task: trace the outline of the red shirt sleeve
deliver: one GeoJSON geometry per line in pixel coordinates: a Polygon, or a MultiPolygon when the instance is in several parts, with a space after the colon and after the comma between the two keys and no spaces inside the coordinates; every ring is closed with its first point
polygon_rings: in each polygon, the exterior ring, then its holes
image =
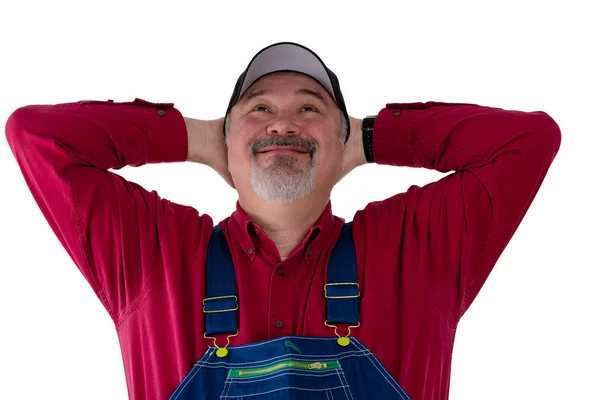
{"type": "Polygon", "coordinates": [[[157,223],[173,213],[171,203],[108,170],[121,168],[127,165],[140,166],[149,163],[185,161],[187,157],[187,131],[181,114],[170,104],[154,104],[136,98],[134,102],[88,101],[51,105],[35,105],[19,108],[9,118],[6,125],[7,139],[36,202],[60,241],[92,287],[116,323],[138,299],[144,283],[155,263],[150,263],[160,252],[157,223]]]}
{"type": "Polygon", "coordinates": [[[375,161],[380,164],[426,168],[444,172],[455,171],[439,180],[422,187],[411,186],[408,191],[381,202],[371,203],[365,210],[366,225],[386,231],[390,246],[399,246],[411,265],[402,267],[414,269],[405,276],[418,277],[414,284],[422,286],[423,293],[427,293],[448,317],[457,322],[471,304],[526,213],[560,147],[561,139],[560,129],[553,119],[543,112],[512,111],[469,104],[429,103],[388,104],[378,115],[375,122],[373,141],[375,161]]]}

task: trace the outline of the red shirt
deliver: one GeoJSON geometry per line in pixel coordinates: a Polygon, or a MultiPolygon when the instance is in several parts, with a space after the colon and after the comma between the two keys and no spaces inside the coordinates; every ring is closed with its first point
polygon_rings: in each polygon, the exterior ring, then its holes
{"type": "MultiPolygon", "coordinates": [[[[528,209],[561,144],[561,133],[555,121],[543,112],[520,112],[472,105],[429,102],[387,105],[376,118],[373,141],[375,161],[380,164],[436,169],[441,172],[456,171],[423,187],[411,186],[407,192],[373,203],[355,214],[353,228],[361,292],[360,325],[352,334],[372,350],[412,399],[448,399],[452,350],[457,324],[474,299],[528,209]]],[[[212,342],[203,338],[203,312],[205,255],[214,220],[188,206],[173,203],[107,170],[150,163],[186,161],[187,155],[187,132],[181,113],[170,104],[154,104],[137,99],[127,103],[92,101],[22,107],[11,114],[6,127],[8,141],[33,195],[52,228],[113,319],[121,345],[130,399],[167,399],[191,367],[212,342]]],[[[296,249],[282,262],[274,243],[252,222],[239,206],[231,216],[220,223],[233,254],[240,300],[240,335],[232,340],[232,346],[288,335],[333,336],[332,329],[325,326],[324,278],[327,261],[344,221],[332,214],[330,205],[296,249]]]]}

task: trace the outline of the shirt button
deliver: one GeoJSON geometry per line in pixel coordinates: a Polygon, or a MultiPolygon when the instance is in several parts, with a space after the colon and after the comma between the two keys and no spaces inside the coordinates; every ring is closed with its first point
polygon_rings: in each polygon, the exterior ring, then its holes
{"type": "Polygon", "coordinates": [[[157,112],[157,113],[159,116],[163,116],[167,113],[164,110],[160,109],[157,112]]]}
{"type": "Polygon", "coordinates": [[[393,116],[396,117],[401,115],[401,112],[399,111],[397,111],[393,113],[393,116]]]}
{"type": "Polygon", "coordinates": [[[257,236],[261,234],[260,233],[258,229],[255,229],[254,231],[257,236]]]}
{"type": "Polygon", "coordinates": [[[252,254],[253,252],[253,248],[248,248],[248,254],[252,254]]]}
{"type": "Polygon", "coordinates": [[[284,325],[283,321],[279,320],[277,320],[275,324],[277,328],[283,328],[284,326],[284,325]]]}
{"type": "Polygon", "coordinates": [[[307,252],[308,255],[311,256],[312,256],[313,252],[312,249],[308,249],[307,252]]]}
{"type": "Polygon", "coordinates": [[[277,273],[282,276],[284,275],[284,269],[283,267],[279,267],[277,270],[277,273]]]}

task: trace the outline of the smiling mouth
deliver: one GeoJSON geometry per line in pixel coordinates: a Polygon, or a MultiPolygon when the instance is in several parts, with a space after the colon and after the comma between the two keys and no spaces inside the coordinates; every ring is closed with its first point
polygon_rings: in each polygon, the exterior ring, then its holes
{"type": "Polygon", "coordinates": [[[257,151],[258,154],[271,153],[275,153],[275,152],[279,153],[298,154],[306,154],[309,152],[308,151],[304,149],[299,147],[287,146],[269,146],[259,151],[257,151]]]}

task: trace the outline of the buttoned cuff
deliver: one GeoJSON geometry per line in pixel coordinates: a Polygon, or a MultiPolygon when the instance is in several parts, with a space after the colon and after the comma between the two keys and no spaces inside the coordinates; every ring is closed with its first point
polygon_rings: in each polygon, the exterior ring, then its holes
{"type": "Polygon", "coordinates": [[[382,165],[405,166],[413,166],[413,159],[411,151],[411,129],[412,125],[411,114],[416,111],[404,109],[401,105],[395,103],[387,104],[385,108],[380,111],[375,121],[373,129],[373,151],[375,162],[382,165]]]}
{"type": "Polygon", "coordinates": [[[148,125],[149,141],[149,163],[182,162],[187,160],[188,150],[188,137],[184,119],[181,113],[174,107],[174,103],[153,103],[140,99],[136,98],[133,104],[146,107],[148,125]]]}

